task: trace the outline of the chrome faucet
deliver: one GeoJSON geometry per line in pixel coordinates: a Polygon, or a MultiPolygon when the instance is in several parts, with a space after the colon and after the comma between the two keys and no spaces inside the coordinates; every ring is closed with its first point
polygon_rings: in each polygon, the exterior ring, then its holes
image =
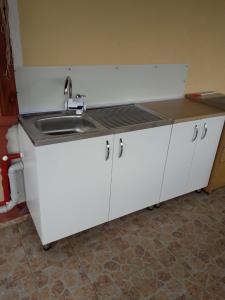
{"type": "Polygon", "coordinates": [[[67,76],[66,79],[64,87],[64,95],[68,95],[68,98],[71,99],[72,99],[72,81],[70,76],[67,76]]]}
{"type": "Polygon", "coordinates": [[[65,108],[67,111],[72,110],[76,111],[75,112],[75,114],[81,114],[85,112],[86,110],[86,103],[83,101],[81,100],[86,96],[84,95],[76,94],[74,99],[73,97],[72,92],[72,81],[70,76],[67,76],[66,79],[64,87],[64,95],[68,95],[68,97],[65,102],[65,108]]]}

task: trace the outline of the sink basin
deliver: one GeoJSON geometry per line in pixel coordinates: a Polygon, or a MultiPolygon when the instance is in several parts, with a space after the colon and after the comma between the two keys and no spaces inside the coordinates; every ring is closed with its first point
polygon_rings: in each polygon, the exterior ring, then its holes
{"type": "Polygon", "coordinates": [[[91,131],[96,129],[96,127],[94,123],[89,120],[86,116],[78,115],[65,115],[63,116],[55,116],[43,118],[36,120],[35,123],[36,128],[40,130],[43,133],[50,135],[56,135],[72,133],[83,133],[91,131]]]}

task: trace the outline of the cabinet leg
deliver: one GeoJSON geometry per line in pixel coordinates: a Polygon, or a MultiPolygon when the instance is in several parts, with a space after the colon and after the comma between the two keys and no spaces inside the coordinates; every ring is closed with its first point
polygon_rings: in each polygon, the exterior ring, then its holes
{"type": "Polygon", "coordinates": [[[43,245],[43,249],[44,251],[48,251],[52,246],[52,243],[48,243],[50,244],[43,245]]]}
{"type": "Polygon", "coordinates": [[[160,203],[156,204],[155,203],[154,207],[159,208],[160,207],[160,203]]]}
{"type": "Polygon", "coordinates": [[[198,193],[202,193],[200,192],[203,190],[199,189],[195,191],[198,193]]]}
{"type": "Polygon", "coordinates": [[[154,206],[153,205],[148,207],[147,206],[147,210],[153,210],[154,206]]]}

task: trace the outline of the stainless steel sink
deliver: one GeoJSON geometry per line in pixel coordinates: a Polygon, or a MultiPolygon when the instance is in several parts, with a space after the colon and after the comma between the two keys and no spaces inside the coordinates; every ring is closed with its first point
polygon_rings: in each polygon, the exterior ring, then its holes
{"type": "Polygon", "coordinates": [[[118,106],[108,107],[99,108],[88,111],[88,114],[95,120],[102,125],[108,129],[113,129],[136,125],[140,124],[156,122],[163,119],[148,111],[143,108],[138,107],[137,105],[130,104],[128,105],[122,105],[118,106]]]}
{"type": "Polygon", "coordinates": [[[36,120],[35,123],[36,128],[40,130],[43,133],[50,135],[56,135],[74,133],[83,133],[95,130],[96,129],[96,125],[87,117],[89,116],[77,115],[65,115],[61,116],[55,116],[43,118],[36,120]]]}

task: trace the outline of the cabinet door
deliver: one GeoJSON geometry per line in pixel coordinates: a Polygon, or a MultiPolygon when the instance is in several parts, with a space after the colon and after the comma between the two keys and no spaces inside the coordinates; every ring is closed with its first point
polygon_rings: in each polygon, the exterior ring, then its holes
{"type": "Polygon", "coordinates": [[[197,136],[199,133],[201,121],[179,123],[173,125],[170,143],[167,159],[165,170],[164,177],[160,199],[160,201],[164,201],[176,197],[185,193],[192,160],[197,140],[197,136]]]}
{"type": "Polygon", "coordinates": [[[190,171],[189,178],[187,186],[187,192],[190,192],[194,190],[200,189],[207,186],[214,160],[221,134],[224,123],[224,117],[218,117],[216,118],[211,118],[202,120],[196,148],[195,151],[190,171]]]}
{"type": "Polygon", "coordinates": [[[165,126],[141,130],[115,135],[114,146],[113,165],[112,178],[109,220],[116,218],[158,203],[162,181],[163,173],[166,157],[171,129],[171,125],[165,126]]]}
{"type": "Polygon", "coordinates": [[[37,147],[37,166],[39,194],[41,222],[41,239],[43,244],[53,241],[78,232],[102,223],[108,220],[112,162],[113,136],[105,136],[56,144],[47,146],[37,147]],[[107,148],[109,147],[110,154],[107,148]]]}

